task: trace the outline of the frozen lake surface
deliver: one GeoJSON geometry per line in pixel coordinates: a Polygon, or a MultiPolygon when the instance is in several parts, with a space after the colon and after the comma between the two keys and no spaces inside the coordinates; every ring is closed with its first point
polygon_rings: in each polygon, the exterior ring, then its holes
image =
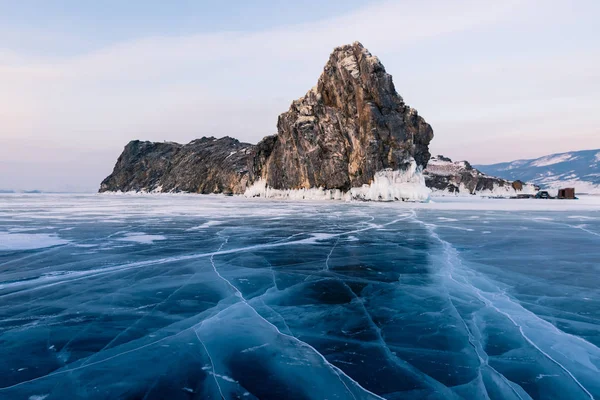
{"type": "Polygon", "coordinates": [[[600,399],[600,198],[569,201],[466,199],[438,199],[428,204],[388,203],[282,202],[213,196],[0,195],[0,399],[330,399],[600,399]]]}

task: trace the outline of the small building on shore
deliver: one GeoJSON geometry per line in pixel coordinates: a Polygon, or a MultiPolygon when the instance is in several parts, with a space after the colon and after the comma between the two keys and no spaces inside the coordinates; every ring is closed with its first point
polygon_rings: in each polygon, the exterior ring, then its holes
{"type": "Polygon", "coordinates": [[[575,199],[575,189],[573,188],[561,188],[563,189],[559,189],[558,192],[557,198],[560,199],[575,199]]]}

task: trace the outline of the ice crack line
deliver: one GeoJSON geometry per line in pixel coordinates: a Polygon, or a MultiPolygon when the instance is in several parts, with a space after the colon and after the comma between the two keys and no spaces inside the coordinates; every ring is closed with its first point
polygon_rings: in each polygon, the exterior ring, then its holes
{"type": "Polygon", "coordinates": [[[280,331],[279,328],[266,319],[253,307],[248,303],[239,289],[228,280],[221,275],[215,266],[214,259],[211,259],[213,268],[217,276],[229,285],[244,304],[259,318],[267,324],[280,335],[288,338],[298,343],[302,346],[306,346],[317,354],[323,361],[325,365],[329,366],[338,377],[340,381],[352,397],[356,399],[354,395],[342,378],[340,374],[341,374],[348,379],[365,392],[379,399],[383,400],[385,399],[361,386],[358,382],[354,380],[337,367],[329,362],[324,356],[313,347],[294,336],[286,334],[280,331]]]}
{"type": "Polygon", "coordinates": [[[68,373],[104,363],[124,355],[132,353],[149,347],[160,343],[167,340],[175,338],[191,329],[193,330],[196,326],[201,325],[205,322],[216,317],[230,308],[240,303],[238,302],[230,305],[219,311],[215,314],[203,320],[199,323],[193,326],[184,329],[178,332],[138,347],[118,353],[104,359],[92,362],[88,364],[72,368],[64,369],[57,371],[25,381],[17,383],[13,385],[5,387],[0,387],[0,392],[20,386],[29,383],[41,380],[47,378],[68,373]]]}
{"type": "MultiPolygon", "coordinates": [[[[66,283],[123,271],[164,264],[172,262],[194,260],[196,259],[256,250],[302,244],[313,244],[320,239],[314,236],[313,237],[292,241],[262,244],[243,247],[206,253],[193,254],[142,261],[132,263],[117,265],[110,267],[75,272],[63,277],[45,278],[43,282],[50,282],[39,286],[27,287],[32,283],[29,281],[4,285],[1,289],[24,286],[24,290],[19,290],[1,295],[0,298],[21,294],[29,291],[52,287],[66,283]]],[[[382,228],[413,217],[415,213],[412,209],[410,214],[406,215],[402,215],[402,217],[381,225],[372,225],[362,228],[330,235],[329,237],[337,237],[382,228]]]]}
{"type": "MultiPolygon", "coordinates": [[[[531,340],[523,330],[522,326],[515,321],[509,313],[501,310],[492,304],[492,302],[477,288],[468,282],[460,282],[455,279],[452,273],[454,266],[450,258],[450,253],[454,253],[454,258],[457,263],[461,263],[456,250],[452,247],[450,243],[440,238],[431,225],[418,221],[427,227],[430,232],[431,236],[441,243],[444,247],[448,255],[447,263],[450,270],[448,276],[455,283],[470,290],[488,307],[503,315],[514,324],[514,326],[518,328],[521,335],[528,343],[550,361],[556,365],[566,373],[582,391],[584,391],[589,398],[594,400],[593,396],[584,386],[568,369],[539,347],[531,340]]],[[[506,294],[502,294],[509,302],[514,303],[506,294]]],[[[550,324],[554,329],[558,329],[554,325],[550,324]]],[[[533,315],[539,319],[535,314],[533,315]]],[[[565,334],[564,332],[560,331],[561,333],[565,334]]]]}
{"type": "MultiPolygon", "coordinates": [[[[93,355],[87,360],[83,362],[82,366],[85,366],[92,358],[111,346],[115,342],[123,335],[142,321],[155,312],[157,308],[166,303],[175,295],[182,289],[187,286],[190,281],[198,274],[195,271],[184,283],[170,294],[163,300],[155,305],[152,309],[148,314],[144,315],[129,326],[121,332],[100,350],[93,355]]],[[[220,251],[227,242],[226,239],[220,246],[217,251],[220,251]]],[[[212,263],[212,257],[211,260],[212,263]]]]}
{"type": "Polygon", "coordinates": [[[556,225],[563,226],[574,229],[578,229],[592,235],[600,237],[600,233],[598,233],[588,229],[581,225],[573,225],[566,223],[536,219],[531,219],[532,221],[550,224],[556,225]]]}
{"type": "Polygon", "coordinates": [[[330,251],[326,259],[325,264],[325,271],[329,271],[329,261],[332,254],[339,242],[339,237],[337,237],[335,242],[330,251]]]}
{"type": "MultiPolygon", "coordinates": [[[[507,378],[490,365],[488,361],[489,357],[488,355],[482,347],[479,341],[476,340],[468,325],[456,307],[449,292],[447,292],[448,299],[457,316],[463,324],[466,331],[468,335],[468,340],[470,344],[473,348],[479,359],[480,367],[484,365],[491,369],[510,389],[519,399],[523,400],[522,396],[518,392],[507,378]],[[486,357],[484,359],[482,355],[486,357]]],[[[441,239],[433,231],[431,236],[437,237],[441,242],[441,239]]],[[[449,255],[446,263],[451,263],[449,255]]],[[[443,247],[446,247],[447,242],[445,242],[443,247]]],[[[450,251],[447,248],[446,251],[450,251]]],[[[455,280],[452,278],[453,282],[455,280]]]]}
{"type": "Polygon", "coordinates": [[[214,364],[213,360],[206,346],[199,336],[196,330],[194,329],[193,329],[196,336],[204,348],[207,355],[211,364],[213,378],[218,389],[221,397],[221,399],[225,400],[222,390],[217,379],[217,375],[214,364]]]}
{"type": "Polygon", "coordinates": [[[168,336],[147,344],[122,352],[106,358],[102,360],[97,361],[84,365],[73,368],[57,371],[25,381],[17,383],[13,385],[5,387],[0,387],[0,392],[6,390],[10,389],[29,383],[41,380],[50,377],[64,374],[73,372],[82,369],[103,363],[124,355],[141,350],[162,342],[166,340],[174,338],[180,335],[189,330],[189,327],[175,334],[168,336]]]}
{"type": "MultiPolygon", "coordinates": [[[[470,344],[473,348],[479,359],[480,365],[485,365],[493,371],[510,389],[519,399],[524,400],[518,392],[504,375],[500,373],[488,363],[488,355],[475,338],[464,319],[456,307],[449,293],[447,291],[448,298],[452,307],[463,324],[468,334],[468,339],[470,344]],[[483,359],[482,354],[487,358],[483,359]]],[[[438,234],[435,231],[435,225],[424,223],[415,217],[415,221],[425,226],[431,236],[442,245],[446,254],[446,262],[450,271],[449,276],[451,280],[462,286],[461,284],[454,279],[451,271],[453,267],[452,258],[458,259],[456,252],[449,243],[440,238],[438,234]]]]}
{"type": "Polygon", "coordinates": [[[447,392],[448,389],[438,381],[431,377],[421,372],[416,370],[403,360],[393,354],[383,337],[381,330],[375,323],[367,309],[362,299],[356,295],[346,283],[342,281],[343,284],[361,307],[365,316],[378,338],[379,345],[388,357],[388,359],[397,365],[429,383],[438,391],[442,393],[446,392],[446,395],[450,395],[447,392]]]}
{"type": "Polygon", "coordinates": [[[536,349],[543,355],[548,359],[555,364],[567,374],[568,374],[575,383],[588,395],[590,399],[594,400],[593,396],[578,380],[568,369],[535,344],[524,332],[522,326],[517,323],[508,313],[498,309],[497,307],[493,306],[490,301],[481,296],[476,292],[484,302],[485,301],[487,305],[506,317],[518,328],[521,335],[526,341],[536,349]]]}

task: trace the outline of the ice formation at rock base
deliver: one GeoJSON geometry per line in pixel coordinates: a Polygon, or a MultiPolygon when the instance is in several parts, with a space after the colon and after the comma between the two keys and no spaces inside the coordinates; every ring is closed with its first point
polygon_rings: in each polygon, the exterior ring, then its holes
{"type": "Polygon", "coordinates": [[[277,199],[306,200],[342,200],[349,201],[353,200],[372,201],[405,201],[420,202],[427,201],[431,192],[426,186],[421,170],[413,160],[407,170],[385,170],[377,172],[372,183],[361,187],[353,188],[346,192],[336,189],[326,189],[320,188],[280,190],[269,187],[264,180],[260,180],[247,189],[243,196],[248,197],[259,197],[277,199]]]}

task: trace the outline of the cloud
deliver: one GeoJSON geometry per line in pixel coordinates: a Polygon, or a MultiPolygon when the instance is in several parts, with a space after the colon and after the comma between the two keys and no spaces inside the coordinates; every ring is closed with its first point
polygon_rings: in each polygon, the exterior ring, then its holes
{"type": "Polygon", "coordinates": [[[272,132],[278,113],[285,110],[291,99],[298,97],[314,85],[324,63],[333,47],[360,39],[376,54],[393,53],[416,41],[493,22],[509,14],[517,2],[506,2],[490,6],[477,1],[454,2],[451,6],[443,2],[420,2],[389,2],[370,6],[350,14],[322,21],[259,32],[223,32],[176,37],[153,37],[121,43],[88,53],[56,60],[24,60],[12,54],[10,63],[0,62],[0,105],[8,125],[5,134],[14,137],[35,137],[42,133],[60,141],[81,137],[81,131],[97,132],[97,137],[86,137],[90,146],[109,146],[149,130],[149,139],[165,138],[157,134],[175,135],[169,139],[186,140],[204,134],[232,132],[243,139],[255,141],[272,132]],[[147,125],[150,120],[154,123],[152,130],[147,125]],[[242,121],[246,128],[240,130],[242,121]]]}
{"type": "MultiPolygon", "coordinates": [[[[537,107],[547,97],[597,93],[597,69],[586,69],[585,65],[597,65],[597,55],[580,51],[569,61],[560,61],[563,55],[529,58],[516,57],[498,58],[492,49],[485,55],[486,43],[478,43],[481,54],[472,51],[479,36],[494,35],[502,39],[507,29],[519,24],[530,26],[539,24],[532,16],[544,11],[548,26],[564,17],[547,6],[555,2],[523,1],[487,2],[466,0],[454,1],[425,0],[377,3],[334,18],[254,32],[232,31],[181,36],[151,37],[119,43],[73,56],[48,58],[19,54],[17,49],[0,49],[0,117],[2,124],[0,138],[15,140],[7,157],[18,158],[20,152],[31,153],[27,145],[42,140],[59,158],[64,156],[65,142],[76,151],[105,151],[117,153],[129,139],[188,141],[204,135],[229,135],[252,143],[274,132],[278,114],[286,110],[292,99],[299,97],[315,84],[332,47],[359,40],[381,59],[395,79],[396,87],[410,105],[415,105],[433,126],[437,136],[435,140],[448,145],[462,137],[467,141],[484,133],[474,131],[489,121],[506,121],[515,111],[525,113],[532,104],[537,107]]],[[[107,168],[99,163],[95,171],[91,165],[89,180],[99,182],[107,168]]],[[[65,180],[71,171],[65,168],[65,180]]],[[[43,173],[43,163],[36,167],[43,173]]]]}

